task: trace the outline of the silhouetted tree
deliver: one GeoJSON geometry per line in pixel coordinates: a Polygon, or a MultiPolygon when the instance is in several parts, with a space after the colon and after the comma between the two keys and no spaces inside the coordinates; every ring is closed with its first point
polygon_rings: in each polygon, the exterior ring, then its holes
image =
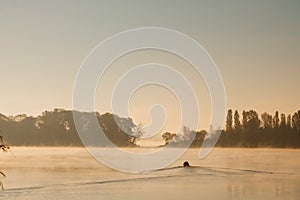
{"type": "Polygon", "coordinates": [[[246,126],[248,120],[247,119],[247,114],[245,110],[243,110],[242,115],[242,120],[243,130],[245,130],[245,126],[246,126]]]}
{"type": "Polygon", "coordinates": [[[144,133],[143,129],[143,125],[144,124],[140,123],[138,125],[133,128],[133,132],[131,136],[130,134],[130,141],[134,144],[136,144],[136,142],[144,133]]]}
{"type": "Polygon", "coordinates": [[[117,116],[110,113],[106,113],[103,115],[99,116],[98,120],[104,132],[108,138],[111,142],[118,146],[136,146],[135,142],[136,142],[139,133],[136,131],[142,131],[142,127],[137,128],[137,127],[133,122],[131,118],[122,118],[117,116]]]}
{"type": "Polygon", "coordinates": [[[242,130],[242,126],[240,120],[240,118],[239,114],[237,110],[235,110],[234,117],[234,129],[238,132],[240,132],[242,130]]]}
{"type": "Polygon", "coordinates": [[[243,111],[243,131],[244,135],[242,138],[242,142],[243,146],[250,147],[256,147],[257,145],[257,140],[259,140],[259,136],[258,133],[260,126],[260,122],[257,111],[252,110],[248,110],[250,111],[243,111]]]}
{"type": "Polygon", "coordinates": [[[279,113],[280,112],[276,111],[274,116],[273,117],[273,126],[275,129],[279,127],[279,113]]]}
{"type": "Polygon", "coordinates": [[[269,114],[265,112],[265,113],[262,114],[261,117],[263,128],[267,129],[271,129],[272,127],[272,115],[269,114]]]}
{"type": "Polygon", "coordinates": [[[232,125],[233,123],[233,113],[231,109],[229,109],[227,114],[226,121],[226,130],[227,132],[232,131],[233,127],[232,125]]]}
{"type": "Polygon", "coordinates": [[[293,115],[294,116],[282,114],[279,117],[279,113],[280,112],[276,111],[274,116],[271,115],[265,112],[266,113],[261,114],[261,121],[257,112],[253,110],[245,111],[244,109],[242,116],[242,131],[237,131],[239,124],[239,116],[237,111],[235,111],[234,118],[234,127],[233,131],[229,132],[227,130],[227,123],[225,127],[226,133],[221,135],[217,143],[218,146],[227,147],[233,146],[250,147],[257,147],[261,146],[274,147],[281,147],[279,148],[287,147],[300,148],[300,111],[295,112],[293,115]]]}
{"type": "Polygon", "coordinates": [[[245,130],[249,131],[252,130],[250,131],[254,131],[258,129],[259,129],[260,125],[260,121],[258,117],[258,113],[256,111],[252,110],[245,112],[244,110],[243,115],[243,126],[245,130]]]}
{"type": "Polygon", "coordinates": [[[286,128],[286,118],[285,114],[282,113],[281,115],[280,124],[280,128],[286,128]]]}
{"type": "Polygon", "coordinates": [[[165,132],[162,136],[162,137],[165,142],[165,144],[170,144],[168,143],[174,142],[174,140],[176,136],[176,134],[173,134],[169,132],[165,132]]]}
{"type": "MultiPolygon", "coordinates": [[[[13,117],[7,117],[0,114],[0,125],[5,130],[4,135],[6,139],[11,145],[22,146],[82,146],[82,144],[76,129],[73,118],[73,111],[60,109],[55,109],[52,111],[46,111],[42,113],[42,115],[35,117],[23,115],[24,114],[13,117]]],[[[95,115],[100,125],[107,136],[112,142],[119,146],[135,146],[135,137],[134,128],[136,127],[131,118],[122,118],[112,114],[108,113],[101,115],[98,113],[91,113],[74,111],[76,113],[83,119],[85,120],[84,128],[90,129],[89,120],[95,115]]],[[[103,141],[97,141],[98,144],[105,145],[103,141]]]]}
{"type": "Polygon", "coordinates": [[[203,130],[195,132],[195,135],[194,140],[191,145],[191,146],[196,147],[202,146],[200,145],[203,143],[204,139],[207,134],[207,131],[206,130],[203,130]]]}
{"type": "Polygon", "coordinates": [[[299,129],[300,131],[300,110],[297,112],[295,112],[292,118],[292,127],[293,129],[298,131],[299,129]]]}

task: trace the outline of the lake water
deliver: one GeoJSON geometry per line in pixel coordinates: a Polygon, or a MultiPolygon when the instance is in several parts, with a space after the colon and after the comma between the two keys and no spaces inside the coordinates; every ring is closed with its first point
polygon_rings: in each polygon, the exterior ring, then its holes
{"type": "Polygon", "coordinates": [[[184,160],[189,160],[192,165],[202,167],[184,168],[174,168],[138,174],[132,174],[124,173],[105,167],[88,154],[84,148],[52,148],[12,147],[13,155],[8,152],[0,154],[0,169],[7,174],[7,178],[0,178],[6,188],[0,192],[0,199],[28,199],[32,200],[49,199],[77,200],[90,199],[120,199],[124,200],[131,199],[170,199],[174,200],[179,199],[277,199],[300,199],[300,150],[286,149],[250,149],[228,148],[216,148],[203,160],[198,159],[198,149],[190,149],[177,161],[171,167],[180,166],[184,160]]]}

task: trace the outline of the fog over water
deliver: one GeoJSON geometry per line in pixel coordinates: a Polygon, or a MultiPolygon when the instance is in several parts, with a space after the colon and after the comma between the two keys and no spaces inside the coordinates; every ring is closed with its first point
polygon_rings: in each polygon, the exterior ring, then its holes
{"type": "MultiPolygon", "coordinates": [[[[203,160],[198,159],[198,149],[190,149],[177,161],[170,168],[134,174],[122,173],[104,166],[89,155],[84,148],[76,148],[12,147],[12,153],[1,153],[0,165],[2,170],[8,176],[1,179],[6,189],[0,192],[0,199],[108,199],[199,199],[203,198],[216,199],[300,199],[300,164],[298,160],[300,155],[300,150],[288,149],[250,149],[228,148],[215,148],[211,154],[203,160]],[[193,167],[189,168],[178,167],[187,159],[193,167]]],[[[148,151],[154,149],[137,149],[134,151],[148,151]]]]}

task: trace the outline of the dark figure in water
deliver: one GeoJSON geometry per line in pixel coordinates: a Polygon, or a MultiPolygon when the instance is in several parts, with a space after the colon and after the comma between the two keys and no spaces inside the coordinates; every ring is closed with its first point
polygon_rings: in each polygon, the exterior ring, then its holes
{"type": "Polygon", "coordinates": [[[188,161],[186,161],[183,163],[183,167],[190,167],[190,165],[188,161]]]}

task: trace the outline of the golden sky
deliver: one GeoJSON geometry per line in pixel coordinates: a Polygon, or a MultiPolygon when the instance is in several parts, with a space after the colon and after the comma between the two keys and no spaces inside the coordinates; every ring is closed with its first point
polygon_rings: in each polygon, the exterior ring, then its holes
{"type": "MultiPolygon", "coordinates": [[[[90,51],[99,43],[112,35],[125,30],[140,27],[150,26],[170,28],[184,33],[193,38],[205,48],[218,66],[224,82],[227,96],[227,107],[240,110],[247,109],[254,109],[260,113],[265,112],[273,113],[277,110],[286,113],[292,113],[300,108],[300,20],[300,1],[175,1],[171,0],[161,1],[45,1],[41,2],[31,1],[0,1],[0,8],[0,88],[1,94],[0,113],[7,115],[13,115],[24,113],[31,115],[39,115],[42,111],[57,108],[72,109],[72,95],[75,78],[81,64],[90,51]]],[[[161,52],[147,51],[141,51],[120,59],[113,64],[111,72],[107,76],[108,84],[104,88],[98,87],[96,97],[96,108],[102,112],[109,111],[109,105],[101,102],[101,98],[111,91],[111,85],[118,75],[122,74],[123,70],[144,62],[156,61],[165,63],[172,66],[187,76],[196,89],[202,120],[199,127],[206,128],[209,122],[210,110],[210,104],[209,95],[202,80],[192,72],[189,65],[173,55],[161,52]]],[[[175,129],[178,119],[178,107],[175,99],[167,92],[162,92],[162,88],[146,87],[138,91],[132,98],[130,105],[131,114],[135,121],[147,124],[150,120],[146,108],[157,100],[166,105],[170,119],[166,125],[167,129],[175,129]],[[153,95],[145,97],[149,93],[153,95]]]]}

